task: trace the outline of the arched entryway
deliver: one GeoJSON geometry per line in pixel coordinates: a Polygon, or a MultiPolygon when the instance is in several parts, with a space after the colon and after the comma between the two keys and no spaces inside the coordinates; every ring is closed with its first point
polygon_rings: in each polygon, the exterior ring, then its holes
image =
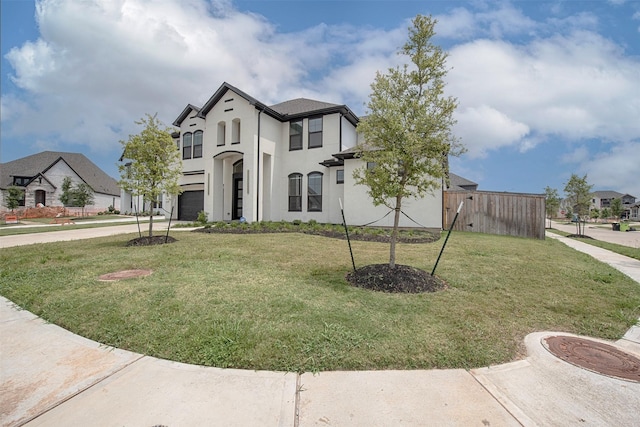
{"type": "Polygon", "coordinates": [[[46,191],[44,190],[36,190],[35,193],[35,206],[40,206],[38,205],[46,206],[46,191]]]}

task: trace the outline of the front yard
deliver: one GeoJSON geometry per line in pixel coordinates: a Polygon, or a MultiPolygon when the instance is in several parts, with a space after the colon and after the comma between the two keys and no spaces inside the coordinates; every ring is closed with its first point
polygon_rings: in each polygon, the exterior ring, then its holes
{"type": "MultiPolygon", "coordinates": [[[[4,249],[0,254],[0,294],[47,320],[79,334],[108,345],[180,362],[225,367],[295,371],[385,369],[471,368],[508,362],[522,356],[522,340],[529,332],[545,330],[562,331],[616,340],[640,317],[640,285],[615,270],[553,240],[543,241],[458,232],[453,234],[436,273],[450,285],[445,291],[423,294],[387,294],[350,287],[343,278],[352,268],[346,241],[298,233],[241,235],[171,232],[177,243],[146,247],[124,247],[132,235],[4,249]],[[151,276],[114,282],[101,282],[96,279],[102,274],[137,268],[153,269],[151,276]]],[[[443,240],[433,243],[399,244],[398,262],[431,271],[443,240]]],[[[357,267],[388,260],[388,244],[352,241],[357,267]]]]}

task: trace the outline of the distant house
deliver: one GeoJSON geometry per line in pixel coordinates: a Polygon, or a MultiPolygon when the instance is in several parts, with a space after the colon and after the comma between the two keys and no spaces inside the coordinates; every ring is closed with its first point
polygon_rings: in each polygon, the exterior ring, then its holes
{"type": "Polygon", "coordinates": [[[40,153],[0,164],[0,205],[4,206],[5,190],[11,186],[22,187],[25,191],[21,206],[27,207],[46,206],[63,206],[59,199],[61,192],[61,187],[65,177],[69,177],[74,185],[85,182],[94,191],[94,204],[86,207],[88,210],[106,210],[110,205],[115,209],[120,209],[120,190],[116,180],[108,175],[81,153],[74,153],[46,151],[40,153]]]}
{"type": "Polygon", "coordinates": [[[447,187],[447,191],[477,191],[478,184],[453,173],[449,173],[449,186],[447,187]]]}
{"type": "MultiPolygon", "coordinates": [[[[385,206],[374,206],[364,186],[355,184],[352,173],[356,168],[365,166],[354,149],[361,136],[357,131],[358,117],[345,105],[300,98],[272,105],[267,105],[225,82],[201,108],[188,103],[172,124],[180,130],[173,135],[177,148],[181,153],[183,169],[180,182],[183,192],[178,198],[163,201],[164,209],[169,213],[174,206],[174,216],[182,220],[194,220],[200,211],[206,212],[209,221],[243,220],[249,221],[312,220],[324,223],[341,223],[340,200],[348,223],[358,225],[374,222],[377,226],[389,226],[394,223],[385,206]]],[[[428,228],[440,229],[442,222],[442,206],[443,188],[419,200],[409,199],[403,202],[403,211],[416,222],[428,228]]],[[[400,226],[412,227],[417,225],[403,215],[400,226]]]]}
{"type": "Polygon", "coordinates": [[[611,203],[613,199],[621,199],[622,203],[623,213],[622,218],[630,216],[632,206],[636,203],[636,198],[629,194],[624,194],[614,191],[596,191],[592,193],[592,200],[591,209],[596,209],[600,210],[611,207],[611,203]]]}

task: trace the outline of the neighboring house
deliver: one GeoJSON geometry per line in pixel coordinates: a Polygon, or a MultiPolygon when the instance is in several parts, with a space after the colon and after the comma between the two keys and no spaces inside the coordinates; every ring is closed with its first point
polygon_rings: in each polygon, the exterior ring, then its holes
{"type": "Polygon", "coordinates": [[[640,221],[640,203],[636,203],[630,206],[628,219],[631,220],[636,221],[640,221]]]}
{"type": "MultiPolygon", "coordinates": [[[[347,223],[357,226],[371,222],[379,226],[393,226],[393,215],[386,215],[390,210],[383,206],[374,207],[365,186],[354,184],[353,170],[364,165],[353,149],[360,138],[356,129],[359,119],[347,106],[301,98],[269,106],[225,82],[202,107],[188,104],[172,124],[180,129],[173,135],[182,157],[183,175],[180,181],[183,193],[174,200],[164,200],[167,212],[174,206],[174,217],[183,220],[194,220],[199,211],[206,211],[209,221],[225,221],[243,219],[247,221],[315,220],[322,223],[341,223],[340,200],[343,204],[347,223]]],[[[442,188],[433,195],[419,200],[407,199],[403,200],[403,210],[414,222],[402,215],[401,226],[409,227],[421,225],[440,230],[442,222],[442,188]]]]}
{"type": "Polygon", "coordinates": [[[621,199],[623,211],[622,217],[628,217],[631,212],[631,208],[635,203],[637,199],[633,196],[628,194],[624,194],[614,191],[596,191],[592,193],[592,202],[591,209],[595,208],[599,210],[611,207],[611,201],[614,199],[621,199]]]}
{"type": "Polygon", "coordinates": [[[110,205],[115,209],[120,209],[120,190],[115,179],[109,176],[81,153],[71,153],[46,151],[41,153],[0,164],[0,205],[4,206],[4,190],[13,185],[21,187],[26,191],[20,206],[33,207],[40,205],[47,206],[63,206],[59,199],[64,178],[69,177],[74,185],[84,182],[90,186],[94,193],[94,204],[85,208],[105,211],[110,205]]]}
{"type": "Polygon", "coordinates": [[[447,187],[447,191],[477,191],[478,184],[453,173],[449,173],[449,186],[447,187]]]}

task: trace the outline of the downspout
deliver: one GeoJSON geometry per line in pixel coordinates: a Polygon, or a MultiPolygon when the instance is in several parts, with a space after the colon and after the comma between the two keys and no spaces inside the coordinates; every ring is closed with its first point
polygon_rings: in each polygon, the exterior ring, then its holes
{"type": "Polygon", "coordinates": [[[260,198],[260,163],[262,155],[260,151],[261,143],[260,145],[261,133],[261,115],[264,109],[260,110],[258,114],[258,120],[257,139],[258,137],[257,146],[257,153],[258,159],[257,157],[256,178],[256,222],[259,222],[260,198]]]}

